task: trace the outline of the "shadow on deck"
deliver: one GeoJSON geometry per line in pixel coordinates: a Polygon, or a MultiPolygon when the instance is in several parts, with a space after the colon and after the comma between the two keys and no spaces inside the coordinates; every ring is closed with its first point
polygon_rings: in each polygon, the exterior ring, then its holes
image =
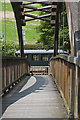
{"type": "Polygon", "coordinates": [[[8,94],[3,97],[2,104],[2,114],[3,112],[2,118],[67,118],[67,114],[65,108],[64,109],[64,104],[60,95],[58,92],[57,88],[52,79],[47,75],[44,75],[40,76],[35,76],[27,77],[13,88],[8,94]]]}

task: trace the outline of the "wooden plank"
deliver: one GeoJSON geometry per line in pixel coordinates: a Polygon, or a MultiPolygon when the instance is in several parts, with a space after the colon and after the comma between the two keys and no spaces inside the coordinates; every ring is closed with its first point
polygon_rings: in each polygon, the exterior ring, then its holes
{"type": "Polygon", "coordinates": [[[52,7],[51,5],[52,9],[57,8],[57,5],[52,5],[52,7]]]}
{"type": "Polygon", "coordinates": [[[3,110],[2,108],[3,112],[2,118],[10,118],[8,119],[15,118],[46,118],[44,119],[49,118],[65,118],[63,119],[67,118],[67,113],[65,108],[64,105],[63,101],[61,97],[53,80],[50,76],[46,75],[37,75],[39,76],[35,76],[27,77],[20,82],[10,93],[3,97],[3,106],[2,104],[3,110]]]}

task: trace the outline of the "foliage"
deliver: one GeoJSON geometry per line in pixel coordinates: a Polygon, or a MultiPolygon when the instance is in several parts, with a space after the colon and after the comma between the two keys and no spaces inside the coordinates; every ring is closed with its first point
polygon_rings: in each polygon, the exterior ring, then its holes
{"type": "Polygon", "coordinates": [[[24,47],[24,49],[28,50],[31,49],[31,50],[34,49],[32,50],[36,49],[34,50],[39,49],[43,49],[43,45],[41,44],[26,44],[24,47]]]}
{"type": "MultiPolygon", "coordinates": [[[[7,41],[6,44],[6,55],[9,56],[14,56],[14,43],[11,41],[7,41]]],[[[4,57],[5,53],[5,41],[3,41],[2,44],[2,54],[4,57]]]]}
{"type": "Polygon", "coordinates": [[[33,44],[35,43],[35,45],[37,41],[40,37],[41,32],[40,34],[40,32],[36,31],[36,28],[39,24],[39,20],[37,20],[33,21],[27,22],[25,27],[22,28],[25,30],[25,37],[26,43],[33,44]]]}
{"type": "MultiPolygon", "coordinates": [[[[10,3],[8,2],[5,3],[6,11],[12,11],[12,7],[10,3]]],[[[0,9],[0,11],[4,11],[4,2],[2,2],[2,9],[0,9]]]]}
{"type": "MultiPolygon", "coordinates": [[[[46,49],[50,49],[54,47],[54,27],[51,26],[50,23],[41,21],[41,23],[39,27],[37,27],[37,29],[40,33],[41,31],[40,39],[38,39],[39,44],[40,42],[43,43],[43,44],[46,49]]],[[[67,19],[66,6],[64,6],[64,50],[68,50],[66,49],[70,50],[70,46],[69,35],[68,26],[67,19]]],[[[60,20],[60,47],[59,48],[63,49],[63,8],[62,8],[60,20]]],[[[42,13],[41,11],[40,15],[42,15],[46,13],[42,13]]]]}
{"type": "Polygon", "coordinates": [[[54,35],[53,37],[54,31],[54,27],[51,26],[50,23],[41,21],[41,23],[39,27],[37,27],[37,31],[41,32],[40,39],[39,38],[38,43],[43,43],[44,48],[47,49],[53,49],[53,43],[54,35]]]}
{"type": "MultiPolygon", "coordinates": [[[[44,49],[42,44],[25,44],[24,49],[26,50],[30,50],[30,49],[32,50],[36,49],[34,50],[39,49],[44,49]]],[[[17,51],[18,49],[19,51],[19,45],[17,43],[15,47],[17,51]]]]}
{"type": "MultiPolygon", "coordinates": [[[[70,46],[69,33],[68,25],[67,18],[66,6],[64,4],[64,50],[70,50],[70,46]]],[[[60,44],[61,42],[60,47],[62,50],[63,48],[63,11],[61,11],[60,24],[60,44]]]]}
{"type": "MultiPolygon", "coordinates": [[[[36,44],[38,38],[39,40],[40,36],[40,33],[38,32],[36,32],[36,25],[37,27],[40,23],[39,22],[39,20],[35,20],[27,22],[25,27],[22,28],[25,30],[25,42],[26,46],[25,44],[25,49],[42,49],[43,46],[41,45],[36,44]]],[[[6,27],[5,25],[6,29],[6,54],[7,56],[11,56],[14,55],[14,19],[11,15],[10,18],[7,18],[6,16],[6,27]]],[[[18,37],[16,24],[15,26],[15,46],[16,50],[19,50],[19,42],[18,37]]],[[[12,8],[11,4],[6,2],[5,4],[6,10],[6,14],[10,14],[8,13],[13,11],[12,8]]],[[[2,35],[4,32],[4,28],[5,22],[4,24],[4,20],[3,18],[0,22],[0,26],[1,26],[2,26],[2,30],[1,27],[0,28],[0,32],[1,30],[0,35],[2,39],[2,35]]],[[[2,53],[4,56],[5,52],[5,44],[3,40],[2,47],[2,53]]],[[[2,9],[0,9],[0,13],[2,11],[4,11],[4,3],[2,3],[2,9]]],[[[38,15],[39,14],[39,10],[37,13],[37,11],[33,11],[35,12],[31,12],[38,15]]]]}
{"type": "MultiPolygon", "coordinates": [[[[70,50],[70,46],[69,35],[68,26],[65,26],[64,29],[64,50],[70,50]]],[[[61,26],[60,31],[60,48],[63,49],[63,28],[61,26]]]]}
{"type": "MultiPolygon", "coordinates": [[[[6,44],[6,55],[9,56],[14,56],[14,42],[12,41],[7,41],[6,44]]],[[[34,50],[39,49],[44,49],[43,45],[41,44],[26,44],[24,47],[24,49],[29,50],[30,49],[34,49],[32,50],[36,49],[34,50]]],[[[4,57],[5,53],[5,41],[3,41],[2,44],[2,54],[4,57]]],[[[17,51],[21,48],[19,48],[19,44],[16,44],[15,47],[15,51],[17,51]]]]}
{"type": "MultiPolygon", "coordinates": [[[[38,20],[35,20],[27,22],[25,27],[22,28],[25,30],[25,42],[26,44],[24,48],[27,49],[53,49],[54,45],[54,27],[53,27],[47,22],[42,21],[38,20]]],[[[14,18],[6,18],[6,51],[7,49],[6,53],[9,57],[9,55],[13,56],[14,54],[14,18]]],[[[68,28],[67,19],[66,6],[65,8],[65,12],[64,10],[65,18],[65,23],[64,32],[65,30],[64,39],[64,49],[67,50],[65,49],[70,49],[69,40],[68,28]]],[[[61,18],[60,22],[61,20],[60,27],[60,43],[61,43],[60,47],[62,50],[63,46],[63,20],[62,15],[63,17],[63,12],[61,12],[61,18]]],[[[16,39],[15,44],[16,44],[15,46],[16,50],[19,50],[19,43],[18,39],[17,28],[15,28],[15,41],[16,39]]],[[[12,8],[10,3],[6,3],[6,11],[12,11],[12,8]]],[[[5,44],[3,40],[2,45],[2,55],[6,54],[5,53],[5,44]]],[[[0,33],[0,34],[4,33],[4,21],[3,19],[1,23],[0,21],[0,25],[2,26],[2,33],[0,33]]],[[[31,13],[39,15],[45,14],[45,12],[42,12],[44,13],[37,11],[39,12],[35,11],[31,13]]],[[[2,10],[0,8],[0,11],[3,11],[4,9],[4,5],[3,3],[2,10]]],[[[0,30],[1,32],[1,27],[0,30]]]]}

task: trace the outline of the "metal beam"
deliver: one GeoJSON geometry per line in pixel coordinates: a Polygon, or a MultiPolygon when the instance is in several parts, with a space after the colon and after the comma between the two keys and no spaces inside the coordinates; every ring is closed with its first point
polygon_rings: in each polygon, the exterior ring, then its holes
{"type": "Polygon", "coordinates": [[[35,9],[27,9],[29,10],[24,10],[24,13],[29,12],[37,11],[41,11],[51,13],[51,10],[43,9],[39,10],[37,9],[33,10],[35,9]]]}
{"type": "MultiPolygon", "coordinates": [[[[27,5],[34,4],[38,4],[47,5],[51,5],[53,3],[49,2],[26,2],[28,3],[23,3],[23,5],[27,5]]],[[[22,0],[25,1],[27,0],[22,0]]]]}
{"type": "Polygon", "coordinates": [[[21,57],[25,56],[24,55],[23,41],[22,30],[21,21],[19,20],[21,20],[20,16],[19,12],[20,14],[20,4],[21,6],[22,2],[11,2],[11,3],[15,16],[17,27],[18,35],[20,48],[21,57]]]}
{"type": "Polygon", "coordinates": [[[50,14],[49,14],[38,16],[31,14],[23,14],[26,16],[31,17],[37,19],[45,18],[46,17],[50,17],[52,15],[50,14]]]}
{"type": "MultiPolygon", "coordinates": [[[[25,22],[33,20],[35,20],[35,18],[27,18],[29,19],[25,19],[25,22]]],[[[42,18],[39,19],[45,21],[50,22],[50,19],[42,18]]]]}
{"type": "Polygon", "coordinates": [[[55,28],[54,41],[54,55],[55,57],[58,53],[58,40],[59,36],[58,38],[59,32],[59,15],[62,4],[63,3],[59,3],[59,1],[57,4],[56,15],[55,28]]]}
{"type": "Polygon", "coordinates": [[[38,8],[30,6],[23,5],[24,8],[32,9],[36,10],[40,10],[47,9],[51,8],[51,5],[38,8]]]}

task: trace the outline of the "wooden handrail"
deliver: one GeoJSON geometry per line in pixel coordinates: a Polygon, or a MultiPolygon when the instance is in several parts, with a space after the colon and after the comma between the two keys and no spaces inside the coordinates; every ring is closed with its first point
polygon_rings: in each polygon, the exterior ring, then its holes
{"type": "Polygon", "coordinates": [[[50,75],[51,73],[53,77],[54,75],[54,79],[60,91],[62,96],[65,103],[65,105],[68,111],[69,116],[75,118],[80,118],[80,101],[79,103],[80,99],[80,58],[78,57],[63,55],[59,55],[50,59],[50,75]]]}
{"type": "Polygon", "coordinates": [[[2,92],[5,92],[8,88],[9,90],[12,85],[13,87],[15,82],[16,83],[21,77],[30,73],[29,70],[30,72],[29,68],[30,69],[29,61],[25,58],[17,57],[2,57],[2,92]]]}

